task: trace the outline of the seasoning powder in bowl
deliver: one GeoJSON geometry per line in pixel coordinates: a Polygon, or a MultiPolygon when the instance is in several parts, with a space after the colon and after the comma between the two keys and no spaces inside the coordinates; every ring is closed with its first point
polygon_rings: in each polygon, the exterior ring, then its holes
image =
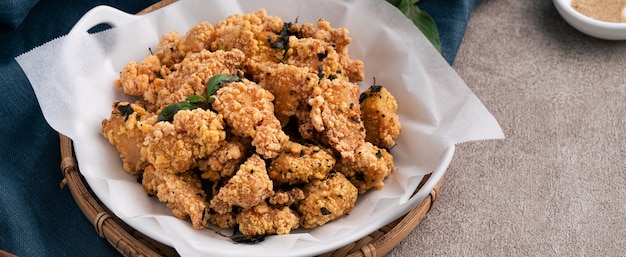
{"type": "Polygon", "coordinates": [[[597,20],[609,22],[626,22],[626,0],[572,0],[571,5],[574,9],[584,15],[597,20]]]}

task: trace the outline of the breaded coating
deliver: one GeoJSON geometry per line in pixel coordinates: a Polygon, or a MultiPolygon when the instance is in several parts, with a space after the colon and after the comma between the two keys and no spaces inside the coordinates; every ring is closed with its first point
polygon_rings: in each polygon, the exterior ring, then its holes
{"type": "Polygon", "coordinates": [[[363,92],[360,96],[360,103],[362,118],[366,132],[366,136],[365,140],[379,147],[389,148],[395,145],[395,140],[400,134],[401,127],[397,113],[397,103],[395,98],[390,92],[380,85],[373,85],[363,92]]]}
{"type": "Polygon", "coordinates": [[[186,110],[180,111],[174,115],[173,123],[165,122],[158,122],[149,133],[145,136],[141,153],[143,158],[157,169],[172,173],[181,173],[197,166],[197,160],[202,159],[207,157],[219,148],[221,141],[225,140],[224,122],[221,115],[208,110],[198,109],[193,110],[186,110]]]}
{"type": "Polygon", "coordinates": [[[305,198],[298,204],[298,210],[301,215],[301,224],[303,228],[312,228],[320,226],[345,215],[355,206],[358,194],[357,188],[340,173],[332,173],[334,174],[325,180],[311,182],[304,187],[305,198]]]}
{"type": "Polygon", "coordinates": [[[365,131],[361,118],[361,113],[358,101],[359,93],[359,89],[357,85],[344,79],[322,79],[318,87],[314,89],[308,102],[312,109],[308,114],[309,119],[305,120],[306,116],[299,115],[301,124],[299,129],[303,137],[316,133],[307,130],[312,128],[321,133],[321,141],[325,144],[330,146],[339,152],[343,158],[351,156],[356,148],[365,140],[365,131]]]}
{"type": "Polygon", "coordinates": [[[204,49],[209,49],[211,43],[214,39],[213,26],[207,22],[200,22],[188,31],[184,36],[179,38],[177,32],[173,31],[163,36],[161,41],[158,45],[156,55],[163,65],[170,67],[174,64],[180,62],[190,53],[197,53],[204,49]]]}
{"type": "Polygon", "coordinates": [[[202,171],[201,176],[204,179],[214,181],[233,176],[241,163],[244,159],[249,149],[249,144],[244,143],[246,140],[241,140],[238,136],[234,140],[222,141],[219,148],[208,157],[209,158],[198,160],[198,169],[202,171]]]}
{"type": "Polygon", "coordinates": [[[188,96],[206,94],[206,85],[209,79],[214,75],[223,73],[236,74],[240,69],[245,58],[244,53],[236,48],[231,51],[221,51],[211,52],[207,50],[203,50],[187,54],[183,60],[179,63],[172,64],[171,70],[167,68],[162,69],[160,62],[156,56],[152,55],[147,57],[138,65],[132,61],[121,71],[120,78],[116,84],[122,87],[126,94],[138,96],[142,96],[144,101],[149,104],[148,109],[155,112],[169,104],[180,102],[186,100],[188,96]]]}
{"type": "Polygon", "coordinates": [[[209,221],[213,224],[214,224],[221,228],[232,228],[236,226],[237,224],[236,218],[237,218],[235,213],[230,212],[228,213],[221,214],[217,213],[211,213],[209,221]]]}
{"type": "Polygon", "coordinates": [[[234,82],[225,84],[214,94],[215,100],[211,105],[215,110],[222,114],[227,122],[233,129],[233,133],[238,136],[247,137],[252,137],[252,146],[256,147],[256,152],[266,158],[272,158],[278,155],[289,138],[284,132],[280,123],[274,114],[273,95],[268,91],[251,81],[244,79],[240,82],[234,82]]]}
{"type": "Polygon", "coordinates": [[[186,172],[177,174],[173,174],[155,169],[153,166],[146,166],[142,182],[147,192],[152,195],[156,195],[159,201],[167,203],[168,208],[170,208],[175,216],[181,219],[190,218],[192,225],[196,230],[207,226],[207,222],[209,218],[209,205],[206,199],[206,194],[202,189],[201,183],[197,176],[192,172],[186,172]]]}
{"type": "Polygon", "coordinates": [[[288,190],[277,190],[273,196],[269,198],[268,202],[273,205],[286,206],[290,206],[297,203],[301,200],[304,199],[304,194],[303,190],[297,187],[295,187],[288,190]]]}
{"type": "Polygon", "coordinates": [[[343,174],[358,188],[360,195],[373,188],[380,189],[383,187],[385,178],[390,175],[394,168],[393,157],[385,148],[379,148],[368,142],[365,142],[355,150],[355,153],[352,158],[342,158],[339,163],[334,168],[343,174]]]}
{"type": "Polygon", "coordinates": [[[234,176],[228,180],[227,184],[220,188],[218,194],[209,202],[212,209],[221,214],[231,212],[234,205],[244,209],[248,209],[262,202],[266,199],[274,194],[272,182],[267,174],[265,162],[256,153],[245,161],[234,176]]]}
{"type": "Polygon", "coordinates": [[[101,132],[118,151],[123,162],[123,169],[130,174],[140,174],[147,163],[141,159],[141,147],[146,133],[150,131],[156,120],[153,114],[148,113],[144,109],[137,105],[126,102],[116,101],[112,106],[112,112],[110,118],[102,121],[102,127],[101,132]]]}
{"type": "Polygon", "coordinates": [[[241,49],[247,57],[259,62],[276,61],[282,56],[282,50],[271,48],[268,38],[274,37],[281,32],[283,25],[282,20],[277,17],[267,16],[265,9],[255,12],[242,15],[240,14],[231,15],[226,19],[217,23],[214,28],[215,38],[211,45],[212,51],[221,50],[241,49]]]}
{"type": "Polygon", "coordinates": [[[294,185],[307,183],[312,180],[324,180],[334,166],[336,161],[333,155],[330,151],[318,146],[305,146],[298,143],[289,141],[286,145],[282,153],[272,160],[268,168],[268,172],[271,179],[278,185],[283,184],[294,185]]]}
{"type": "Polygon", "coordinates": [[[248,61],[246,64],[246,74],[252,74],[252,79],[258,83],[262,87],[274,95],[274,108],[276,116],[284,127],[288,122],[290,117],[295,115],[297,109],[300,104],[306,104],[306,98],[309,94],[311,90],[318,82],[318,77],[316,73],[312,73],[308,68],[288,64],[267,62],[263,63],[248,61]]]}
{"type": "Polygon", "coordinates": [[[276,208],[272,208],[264,202],[244,211],[237,216],[237,222],[239,225],[239,231],[246,236],[252,236],[278,234],[288,234],[290,231],[299,227],[300,218],[297,213],[288,207],[276,208]]]}
{"type": "Polygon", "coordinates": [[[352,39],[348,36],[349,30],[345,28],[332,28],[329,22],[322,19],[317,19],[317,29],[311,24],[293,24],[290,29],[293,33],[297,34],[302,38],[311,38],[330,43],[333,47],[334,51],[338,54],[338,61],[343,69],[342,70],[344,74],[348,77],[351,82],[356,82],[364,80],[363,62],[359,60],[351,60],[348,49],[352,39]]]}

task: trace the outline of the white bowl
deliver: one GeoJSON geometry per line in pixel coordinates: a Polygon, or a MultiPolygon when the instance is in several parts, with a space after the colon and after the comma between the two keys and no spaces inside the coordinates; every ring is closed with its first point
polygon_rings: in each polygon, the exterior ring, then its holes
{"type": "Polygon", "coordinates": [[[553,0],[554,5],[560,14],[571,26],[584,33],[594,37],[610,40],[626,40],[626,23],[621,23],[601,21],[584,15],[574,9],[571,5],[572,0],[553,0]]]}

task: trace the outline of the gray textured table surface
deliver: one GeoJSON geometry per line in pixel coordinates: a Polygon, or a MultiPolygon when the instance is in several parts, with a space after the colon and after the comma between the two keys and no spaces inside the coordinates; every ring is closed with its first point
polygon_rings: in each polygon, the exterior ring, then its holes
{"type": "Polygon", "coordinates": [[[518,1],[514,0],[483,0],[475,9],[453,67],[500,122],[507,140],[476,142],[458,145],[454,159],[448,170],[438,201],[422,223],[387,256],[623,256],[626,252],[626,117],[626,42],[599,40],[580,33],[566,23],[549,0],[518,1]]]}

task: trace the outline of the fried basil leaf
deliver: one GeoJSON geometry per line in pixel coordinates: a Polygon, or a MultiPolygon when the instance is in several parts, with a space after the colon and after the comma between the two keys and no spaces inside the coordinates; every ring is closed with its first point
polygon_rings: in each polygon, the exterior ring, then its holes
{"type": "Polygon", "coordinates": [[[158,121],[165,121],[172,122],[176,113],[181,110],[193,110],[199,107],[195,104],[188,102],[180,102],[178,103],[171,104],[165,107],[161,112],[158,117],[158,121]]]}

